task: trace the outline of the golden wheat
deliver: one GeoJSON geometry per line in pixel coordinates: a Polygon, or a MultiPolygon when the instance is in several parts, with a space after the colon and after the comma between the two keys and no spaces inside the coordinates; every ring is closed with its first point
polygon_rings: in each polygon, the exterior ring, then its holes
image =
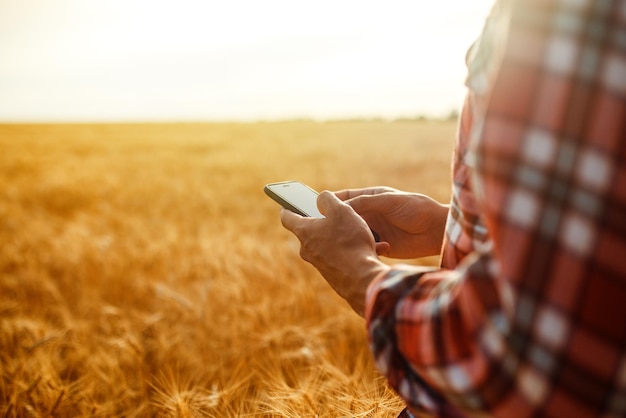
{"type": "Polygon", "coordinates": [[[0,125],[0,416],[179,416],[341,416],[362,417],[395,416],[402,408],[402,402],[389,390],[371,362],[363,323],[309,265],[299,260],[297,241],[279,225],[278,206],[262,194],[264,183],[297,178],[320,190],[383,184],[427,193],[443,201],[449,198],[449,164],[454,125],[447,123],[291,123],[247,124],[5,125],[0,125]]]}

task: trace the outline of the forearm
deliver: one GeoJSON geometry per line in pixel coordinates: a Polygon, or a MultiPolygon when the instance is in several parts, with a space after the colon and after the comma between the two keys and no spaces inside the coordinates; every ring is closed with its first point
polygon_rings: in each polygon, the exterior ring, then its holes
{"type": "Polygon", "coordinates": [[[366,295],[369,285],[379,277],[383,277],[392,269],[374,256],[368,256],[363,258],[360,268],[359,273],[347,280],[341,282],[337,281],[329,282],[334,289],[341,297],[345,299],[355,312],[364,318],[365,312],[366,295]]]}
{"type": "Polygon", "coordinates": [[[506,346],[503,326],[511,307],[504,302],[512,293],[508,284],[490,275],[491,258],[485,257],[468,257],[467,263],[455,270],[425,270],[413,266],[397,265],[371,283],[366,300],[366,322],[375,362],[387,377],[390,384],[414,411],[427,411],[438,416],[456,416],[453,411],[474,409],[490,395],[489,385],[495,382],[511,388],[516,378],[514,370],[505,371],[503,363],[510,357],[517,358],[521,355],[516,348],[506,346]],[[490,319],[499,318],[500,323],[491,323],[490,319]]]}

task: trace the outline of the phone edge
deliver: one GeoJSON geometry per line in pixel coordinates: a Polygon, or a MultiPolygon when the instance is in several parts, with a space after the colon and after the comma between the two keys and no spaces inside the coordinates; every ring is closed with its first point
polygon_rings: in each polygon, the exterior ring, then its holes
{"type": "Polygon", "coordinates": [[[310,215],[305,213],[296,207],[292,205],[283,199],[277,194],[270,189],[269,186],[287,183],[291,183],[296,181],[282,181],[284,182],[270,183],[265,185],[264,190],[265,194],[273,200],[284,208],[302,216],[307,217],[311,217],[310,215]]]}

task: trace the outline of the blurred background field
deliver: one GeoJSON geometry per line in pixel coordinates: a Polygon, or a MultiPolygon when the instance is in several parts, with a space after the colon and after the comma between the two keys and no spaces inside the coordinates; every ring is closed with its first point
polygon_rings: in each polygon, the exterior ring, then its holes
{"type": "Polygon", "coordinates": [[[298,257],[298,242],[280,226],[278,206],[262,193],[264,183],[291,179],[300,180],[319,190],[385,185],[428,194],[441,201],[449,200],[449,166],[455,127],[454,122],[391,122],[375,121],[319,123],[304,121],[238,124],[0,124],[0,416],[216,416],[335,416],[376,417],[396,416],[403,405],[388,388],[371,361],[363,323],[310,266],[298,257]]]}

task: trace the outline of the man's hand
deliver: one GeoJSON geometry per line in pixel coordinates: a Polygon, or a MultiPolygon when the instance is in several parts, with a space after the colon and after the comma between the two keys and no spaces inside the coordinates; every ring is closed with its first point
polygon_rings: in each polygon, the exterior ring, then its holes
{"type": "Polygon", "coordinates": [[[376,187],[372,188],[347,190],[336,192],[336,196],[354,209],[380,236],[381,243],[377,246],[378,254],[396,258],[415,258],[439,254],[441,249],[448,210],[448,206],[440,204],[428,196],[403,192],[387,187],[376,187]]]}
{"type": "Polygon", "coordinates": [[[367,223],[348,205],[344,203],[333,194],[326,191],[319,194],[317,202],[319,210],[326,217],[321,219],[303,217],[285,209],[281,209],[281,223],[298,237],[301,244],[300,254],[303,259],[311,263],[323,276],[338,294],[344,298],[358,314],[363,315],[365,296],[368,285],[378,275],[390,268],[377,258],[376,244],[367,223]]]}

